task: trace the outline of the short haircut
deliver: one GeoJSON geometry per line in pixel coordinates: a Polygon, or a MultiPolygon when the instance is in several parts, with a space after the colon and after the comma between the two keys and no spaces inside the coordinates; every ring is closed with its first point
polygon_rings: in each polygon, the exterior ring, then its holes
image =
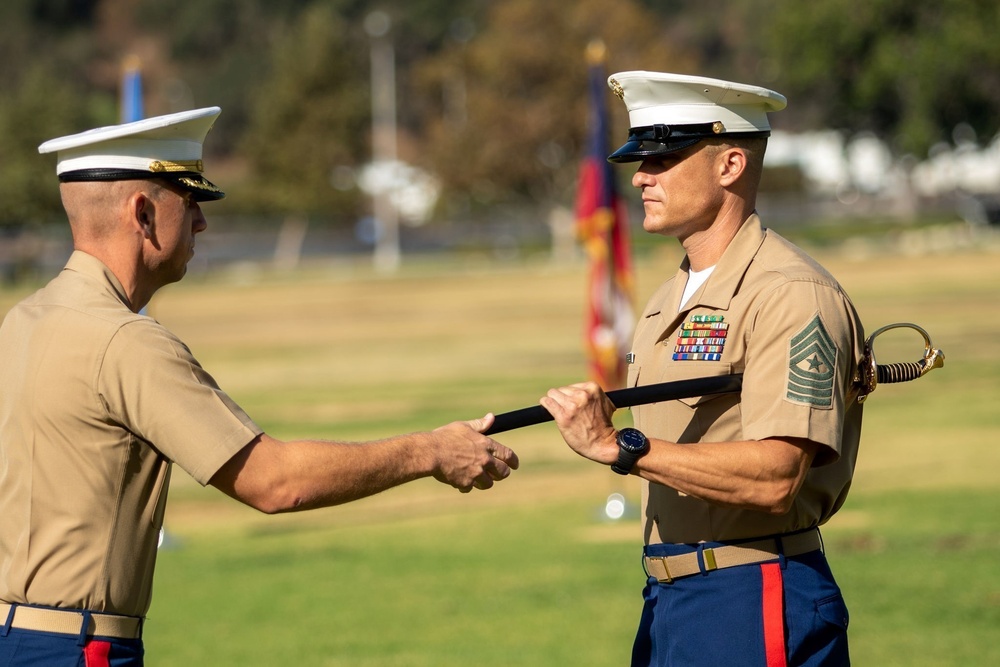
{"type": "Polygon", "coordinates": [[[709,139],[705,142],[714,146],[719,150],[734,147],[742,149],[747,156],[747,165],[744,178],[749,179],[745,182],[756,190],[759,186],[763,170],[764,157],[768,140],[767,137],[741,137],[737,135],[732,135],[713,139],[709,139]]]}

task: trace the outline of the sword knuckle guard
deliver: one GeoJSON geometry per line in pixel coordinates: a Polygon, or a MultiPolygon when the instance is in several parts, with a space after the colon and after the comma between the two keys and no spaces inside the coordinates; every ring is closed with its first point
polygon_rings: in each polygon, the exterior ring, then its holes
{"type": "Polygon", "coordinates": [[[929,334],[923,328],[911,323],[895,323],[879,328],[865,341],[863,356],[855,376],[855,385],[858,390],[858,403],[863,402],[875,389],[879,383],[900,383],[914,380],[934,369],[944,367],[944,353],[939,349],[933,347],[929,334]],[[923,336],[925,343],[924,357],[920,361],[909,363],[897,363],[882,365],[877,364],[873,347],[875,338],[887,331],[895,328],[909,328],[918,332],[923,336]]]}

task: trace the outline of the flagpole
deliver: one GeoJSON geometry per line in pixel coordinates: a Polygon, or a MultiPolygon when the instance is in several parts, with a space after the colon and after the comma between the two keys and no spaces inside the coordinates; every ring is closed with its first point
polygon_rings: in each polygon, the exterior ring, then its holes
{"type": "MultiPolygon", "coordinates": [[[[391,34],[391,19],[385,11],[377,10],[367,15],[364,21],[364,27],[371,40],[370,44],[373,166],[381,168],[376,171],[388,179],[387,173],[397,159],[395,68],[394,46],[391,34]]],[[[401,262],[398,213],[387,191],[382,187],[376,187],[373,196],[373,211],[375,222],[375,245],[373,259],[375,269],[382,273],[395,273],[401,262]]]]}

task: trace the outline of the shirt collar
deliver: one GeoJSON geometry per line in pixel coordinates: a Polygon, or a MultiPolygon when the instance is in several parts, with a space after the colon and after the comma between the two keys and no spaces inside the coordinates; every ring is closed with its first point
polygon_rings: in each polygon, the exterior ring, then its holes
{"type": "Polygon", "coordinates": [[[115,274],[98,258],[79,250],[75,250],[71,255],[64,269],[75,272],[98,281],[108,289],[124,305],[131,310],[130,302],[121,283],[115,274]]]}
{"type": "MultiPolygon", "coordinates": [[[[757,214],[753,213],[744,222],[716,265],[712,274],[686,305],[685,311],[701,306],[716,309],[727,309],[741,282],[749,266],[765,238],[765,231],[757,214]]],[[[690,266],[689,259],[685,256],[678,270],[676,278],[663,288],[651,302],[651,308],[644,313],[645,318],[664,313],[668,313],[667,319],[673,319],[680,306],[679,302],[690,266]]]]}
{"type": "MultiPolygon", "coordinates": [[[[698,293],[694,295],[688,305],[692,307],[703,306],[715,309],[727,309],[755,255],[763,242],[765,234],[758,215],[754,213],[748,217],[726,249],[716,266],[715,270],[698,293]]],[[[687,266],[687,257],[684,262],[687,266]]]]}

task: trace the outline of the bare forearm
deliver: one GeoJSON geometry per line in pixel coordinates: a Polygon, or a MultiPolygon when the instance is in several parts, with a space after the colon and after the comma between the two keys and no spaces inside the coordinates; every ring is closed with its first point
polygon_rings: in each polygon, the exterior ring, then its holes
{"type": "Polygon", "coordinates": [[[431,475],[433,471],[433,460],[430,456],[425,434],[414,434],[394,437],[381,441],[361,444],[314,441],[293,441],[280,445],[289,449],[284,455],[283,473],[274,491],[280,502],[280,511],[296,511],[340,504],[376,494],[401,484],[431,475]]]}
{"type": "Polygon", "coordinates": [[[634,472],[647,480],[665,485],[687,494],[715,504],[783,515],[789,510],[813,458],[815,445],[806,441],[787,441],[783,439],[721,443],[679,444],[661,441],[652,441],[649,453],[642,457],[634,468],[634,472]]]}
{"type": "Polygon", "coordinates": [[[429,456],[425,434],[412,434],[361,444],[308,440],[282,442],[264,435],[241,452],[221,470],[212,481],[214,485],[245,503],[268,513],[295,511],[340,504],[368,496],[433,473],[433,459],[429,456]]]}

